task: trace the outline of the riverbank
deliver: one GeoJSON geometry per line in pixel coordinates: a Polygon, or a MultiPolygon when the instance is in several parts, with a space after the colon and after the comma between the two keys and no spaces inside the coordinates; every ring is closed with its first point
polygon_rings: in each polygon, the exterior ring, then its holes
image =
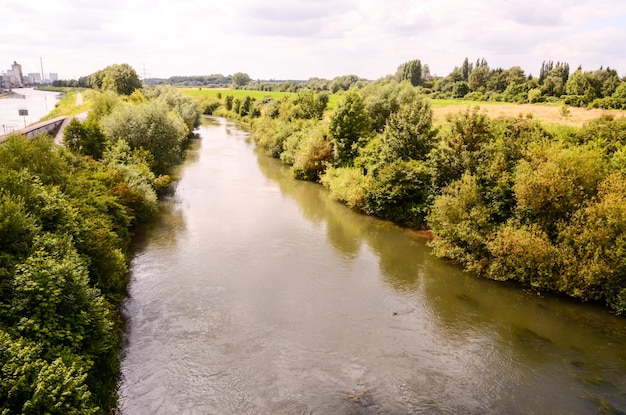
{"type": "MultiPolygon", "coordinates": [[[[29,141],[18,135],[11,136],[0,148],[0,211],[5,213],[0,233],[12,233],[0,238],[2,286],[7,288],[0,297],[0,372],[7,375],[0,380],[0,400],[3,410],[13,413],[49,413],[62,408],[63,413],[100,414],[112,412],[117,405],[117,388],[122,330],[119,307],[126,294],[131,238],[138,224],[150,220],[158,212],[158,193],[170,184],[167,173],[179,163],[189,136],[188,121],[194,126],[200,113],[193,112],[193,103],[178,95],[170,95],[171,102],[153,97],[139,103],[126,103],[123,98],[110,94],[106,97],[117,102],[115,115],[101,114],[90,123],[73,125],[76,141],[61,150],[43,135],[29,141]],[[191,110],[183,114],[177,104],[191,110]]],[[[73,96],[72,111],[92,103],[86,96],[82,103],[73,96]]]]}
{"type": "Polygon", "coordinates": [[[289,167],[296,178],[321,182],[335,199],[356,210],[415,229],[429,228],[438,237],[431,240],[434,254],[452,260],[477,275],[497,280],[512,280],[533,291],[564,294],[582,301],[603,301],[611,311],[621,315],[626,312],[626,272],[620,267],[622,252],[614,247],[626,234],[626,222],[615,218],[615,212],[626,211],[626,176],[620,157],[626,137],[626,118],[608,113],[586,122],[583,127],[544,125],[530,115],[491,118],[480,108],[465,108],[447,116],[444,124],[435,126],[430,102],[405,85],[396,95],[389,94],[387,106],[397,105],[398,110],[387,115],[375,89],[348,92],[334,111],[321,114],[315,93],[300,93],[290,100],[254,102],[244,111],[242,101],[235,102],[228,111],[227,102],[214,113],[252,123],[252,137],[260,151],[279,159],[289,167]],[[412,93],[412,101],[404,105],[393,101],[412,93]],[[567,229],[586,229],[578,237],[567,229]],[[598,232],[606,236],[600,239],[592,237],[598,232]],[[603,223],[612,223],[608,232],[603,223]]]}
{"type": "Polygon", "coordinates": [[[609,314],[602,308],[524,291],[515,285],[480,279],[430,254],[425,242],[392,223],[357,213],[330,199],[326,190],[311,182],[295,180],[281,162],[253,149],[248,134],[231,121],[210,118],[198,131],[200,139],[193,142],[173,194],[162,200],[159,219],[148,229],[131,264],[131,280],[124,310],[129,326],[123,354],[119,412],[123,415],[187,413],[236,415],[314,413],[324,414],[439,413],[594,413],[626,410],[625,360],[626,334],[624,320],[609,314]]]}

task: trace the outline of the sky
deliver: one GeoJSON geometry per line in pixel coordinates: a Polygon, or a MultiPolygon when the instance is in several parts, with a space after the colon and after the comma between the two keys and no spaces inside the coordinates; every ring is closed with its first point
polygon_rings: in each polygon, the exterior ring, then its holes
{"type": "Polygon", "coordinates": [[[60,79],[77,79],[113,64],[128,63],[141,76],[165,78],[176,75],[197,75],[247,73],[253,79],[308,79],[312,77],[331,79],[337,76],[351,74],[374,80],[395,72],[402,63],[416,59],[428,65],[432,75],[446,76],[467,57],[472,62],[484,57],[491,68],[519,66],[528,74],[537,76],[543,61],[566,61],[573,72],[579,65],[585,70],[595,70],[601,66],[616,69],[620,76],[626,76],[626,0],[243,0],[32,0],[28,1],[0,0],[0,71],[7,71],[15,60],[21,64],[24,73],[41,72],[41,58],[44,73],[57,72],[60,79]]]}

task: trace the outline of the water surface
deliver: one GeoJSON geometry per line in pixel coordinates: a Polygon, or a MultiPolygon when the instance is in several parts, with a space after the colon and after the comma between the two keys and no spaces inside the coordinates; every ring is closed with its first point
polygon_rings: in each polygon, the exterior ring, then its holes
{"type": "Polygon", "coordinates": [[[132,278],[124,310],[128,323],[120,389],[120,409],[123,414],[424,414],[453,413],[476,414],[585,414],[626,411],[626,322],[601,308],[524,291],[513,285],[478,279],[431,255],[423,238],[386,222],[360,215],[329,199],[325,190],[317,184],[295,181],[278,161],[256,154],[247,140],[247,134],[223,119],[213,119],[199,130],[201,139],[194,143],[174,194],[163,202],[159,223],[144,236],[132,265],[132,278]]]}

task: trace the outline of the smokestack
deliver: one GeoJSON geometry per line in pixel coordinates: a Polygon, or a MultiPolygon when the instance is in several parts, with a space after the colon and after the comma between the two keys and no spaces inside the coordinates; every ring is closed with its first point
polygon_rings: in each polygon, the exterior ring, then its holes
{"type": "Polygon", "coordinates": [[[40,82],[44,83],[45,79],[44,75],[43,64],[42,57],[40,57],[41,71],[41,77],[42,81],[40,82]]]}

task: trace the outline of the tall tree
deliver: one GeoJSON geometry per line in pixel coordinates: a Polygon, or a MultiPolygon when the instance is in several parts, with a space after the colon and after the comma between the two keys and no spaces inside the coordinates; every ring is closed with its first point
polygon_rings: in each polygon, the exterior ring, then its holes
{"type": "Polygon", "coordinates": [[[357,92],[353,91],[349,91],[342,102],[331,116],[329,127],[329,132],[332,138],[333,149],[336,163],[339,165],[350,165],[357,154],[359,146],[364,142],[370,131],[371,124],[371,120],[367,111],[363,97],[357,92]]]}
{"type": "Polygon", "coordinates": [[[384,150],[390,160],[399,159],[407,161],[412,159],[419,160],[423,160],[433,147],[434,143],[433,141],[435,132],[432,128],[432,111],[427,100],[419,100],[412,103],[403,105],[399,111],[391,115],[388,119],[383,136],[384,150]]]}
{"type": "Polygon", "coordinates": [[[400,79],[403,81],[407,80],[414,86],[419,86],[422,82],[422,65],[420,60],[416,59],[407,62],[400,67],[401,71],[400,79]]]}
{"type": "Polygon", "coordinates": [[[111,90],[121,95],[130,95],[137,89],[141,88],[142,85],[136,72],[129,64],[116,64],[105,68],[103,77],[102,78],[102,88],[106,90],[111,90]]]}
{"type": "Polygon", "coordinates": [[[247,85],[250,81],[251,79],[247,73],[237,72],[232,76],[233,82],[234,85],[239,87],[247,85]]]}

